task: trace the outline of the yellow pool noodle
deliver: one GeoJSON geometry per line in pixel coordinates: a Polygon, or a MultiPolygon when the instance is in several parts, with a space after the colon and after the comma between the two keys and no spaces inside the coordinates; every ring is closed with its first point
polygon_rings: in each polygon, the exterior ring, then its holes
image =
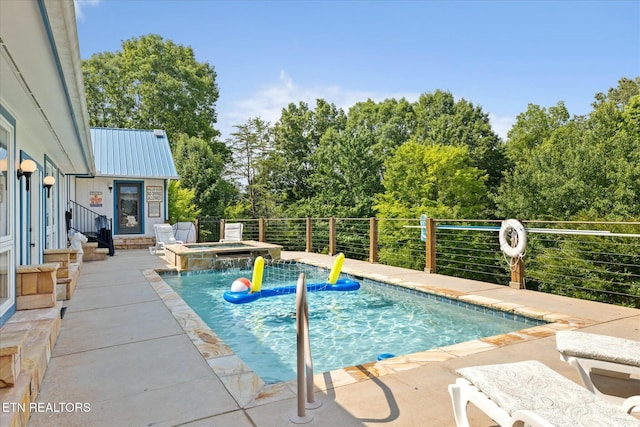
{"type": "Polygon", "coordinates": [[[254,262],[253,274],[251,284],[251,289],[250,293],[260,292],[263,277],[264,265],[264,259],[262,256],[258,256],[254,262]]]}
{"type": "Polygon", "coordinates": [[[337,256],[329,276],[329,281],[328,279],[329,284],[335,284],[337,281],[342,268],[344,262],[345,256],[343,253],[339,253],[337,256]]]}

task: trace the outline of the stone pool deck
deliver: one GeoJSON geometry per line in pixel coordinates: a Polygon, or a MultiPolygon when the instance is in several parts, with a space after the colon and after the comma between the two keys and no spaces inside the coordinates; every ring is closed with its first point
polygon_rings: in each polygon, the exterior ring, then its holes
{"type": "MultiPolygon", "coordinates": [[[[288,414],[296,410],[294,383],[266,386],[220,341],[162,281],[153,270],[168,267],[162,257],[152,255],[146,250],[126,250],[101,262],[84,263],[74,297],[65,303],[66,311],[37,400],[43,404],[61,402],[82,403],[91,410],[71,412],[36,412],[31,414],[29,426],[192,426],[277,427],[291,425],[288,414]]],[[[323,402],[320,408],[308,411],[315,417],[308,426],[454,426],[453,412],[446,386],[456,380],[455,369],[466,366],[536,359],[580,384],[577,372],[560,360],[555,348],[555,330],[574,329],[640,340],[640,310],[580,300],[346,259],[343,271],[412,288],[425,288],[432,292],[488,306],[494,306],[549,320],[551,324],[393,359],[316,375],[316,400],[323,402]]],[[[284,252],[282,257],[330,267],[333,261],[332,257],[301,252],[284,252]]],[[[471,425],[486,427],[496,424],[472,406],[469,410],[471,425]]]]}

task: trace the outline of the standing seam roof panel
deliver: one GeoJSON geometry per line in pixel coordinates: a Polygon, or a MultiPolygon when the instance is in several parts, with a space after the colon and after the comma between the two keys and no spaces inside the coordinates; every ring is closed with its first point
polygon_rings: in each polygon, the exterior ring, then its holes
{"type": "Polygon", "coordinates": [[[166,133],[162,130],[162,136],[156,136],[153,130],[144,130],[105,128],[90,128],[96,167],[96,176],[115,176],[126,177],[178,179],[178,175],[174,163],[166,133]]]}

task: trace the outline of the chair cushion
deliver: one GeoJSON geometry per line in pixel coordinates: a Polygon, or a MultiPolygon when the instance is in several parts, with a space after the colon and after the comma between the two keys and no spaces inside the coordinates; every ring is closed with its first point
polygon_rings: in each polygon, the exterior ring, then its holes
{"type": "Polygon", "coordinates": [[[640,367],[640,342],[604,335],[572,331],[558,331],[556,334],[556,340],[557,350],[564,355],[605,361],[627,365],[640,367]]]}
{"type": "Polygon", "coordinates": [[[510,415],[519,410],[527,410],[534,411],[556,426],[600,426],[605,427],[640,426],[640,421],[614,406],[597,397],[585,389],[537,361],[525,361],[514,363],[461,368],[456,372],[463,377],[510,415]]]}

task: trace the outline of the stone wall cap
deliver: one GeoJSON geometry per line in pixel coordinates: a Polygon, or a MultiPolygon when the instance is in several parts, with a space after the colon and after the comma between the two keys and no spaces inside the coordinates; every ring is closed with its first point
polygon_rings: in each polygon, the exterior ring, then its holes
{"type": "Polygon", "coordinates": [[[21,265],[16,267],[16,273],[20,274],[29,273],[45,272],[58,271],[59,263],[44,263],[46,264],[41,264],[21,265]]]}
{"type": "Polygon", "coordinates": [[[71,253],[72,251],[76,251],[75,249],[67,248],[49,248],[51,249],[46,249],[44,250],[44,254],[50,254],[67,253],[71,253]]]}

